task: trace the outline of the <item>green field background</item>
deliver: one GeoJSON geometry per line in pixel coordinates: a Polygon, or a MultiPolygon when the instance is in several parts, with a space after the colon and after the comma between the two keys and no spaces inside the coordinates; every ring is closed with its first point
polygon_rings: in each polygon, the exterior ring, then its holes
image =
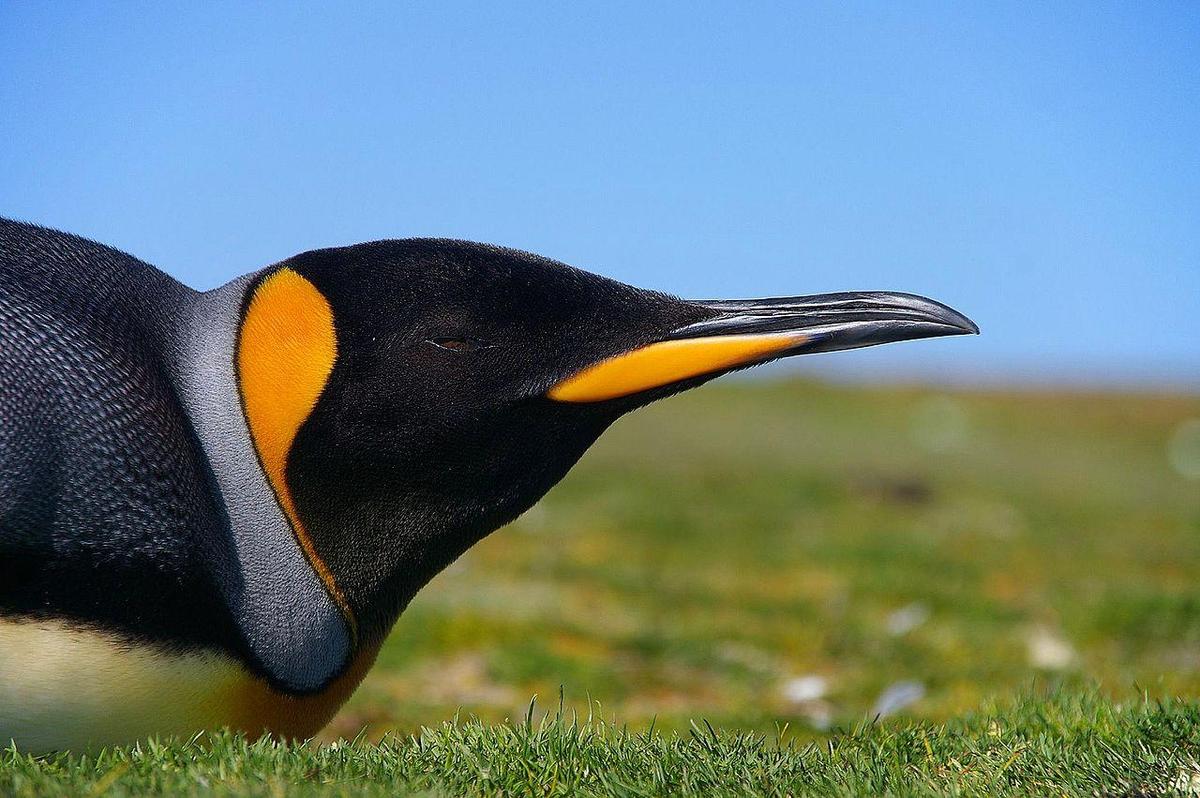
{"type": "Polygon", "coordinates": [[[1193,396],[1044,392],[961,392],[938,389],[847,387],[793,379],[725,381],[639,411],[616,424],[558,487],[526,515],[477,546],[432,582],[402,616],[363,687],[325,733],[325,738],[417,729],[460,714],[490,721],[523,717],[533,694],[545,709],[557,708],[560,686],[568,707],[639,728],[681,729],[701,717],[720,727],[809,734],[856,724],[882,710],[939,721],[1030,690],[1092,688],[1118,699],[1144,694],[1196,697],[1200,680],[1200,483],[1189,477],[1188,420],[1200,418],[1200,398],[1193,396]],[[898,684],[910,700],[880,704],[880,696],[898,684]]]}

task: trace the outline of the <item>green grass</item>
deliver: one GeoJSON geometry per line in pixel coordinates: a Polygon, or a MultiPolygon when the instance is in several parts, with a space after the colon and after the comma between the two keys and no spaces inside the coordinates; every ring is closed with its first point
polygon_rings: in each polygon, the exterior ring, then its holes
{"type": "Polygon", "coordinates": [[[910,792],[1117,794],[1160,791],[1195,770],[1200,648],[1200,484],[1171,468],[1167,442],[1188,418],[1200,418],[1200,397],[1067,393],[979,393],[746,381],[720,383],[648,408],[621,421],[533,511],[476,547],[422,592],[400,621],[363,686],[321,739],[358,738],[336,748],[294,749],[219,737],[210,744],[110,752],[100,759],[8,760],[0,766],[0,793],[104,789],[116,794],[193,789],[322,791],[321,781],[388,795],[396,785],[436,791],[589,791],[613,794],[671,791],[910,792]],[[573,728],[535,711],[532,730],[521,724],[531,695],[556,696],[562,686],[567,704],[605,721],[573,728]],[[872,726],[878,697],[897,682],[918,685],[914,700],[872,726]],[[454,716],[474,719],[442,728],[454,716]],[[721,732],[711,740],[704,719],[721,732]]]}
{"type": "Polygon", "coordinates": [[[597,721],[581,721],[564,713],[515,724],[447,723],[412,737],[311,746],[295,746],[222,735],[174,744],[151,743],[89,757],[30,758],[11,752],[0,756],[0,789],[6,795],[302,795],[488,794],[525,795],[871,795],[952,794],[985,796],[1190,794],[1200,786],[1200,708],[1194,703],[1136,701],[1121,707],[1089,694],[1072,698],[1060,695],[991,709],[945,724],[862,722],[819,743],[790,741],[786,728],[772,738],[750,733],[718,733],[704,723],[683,734],[631,730],[597,721]]]}

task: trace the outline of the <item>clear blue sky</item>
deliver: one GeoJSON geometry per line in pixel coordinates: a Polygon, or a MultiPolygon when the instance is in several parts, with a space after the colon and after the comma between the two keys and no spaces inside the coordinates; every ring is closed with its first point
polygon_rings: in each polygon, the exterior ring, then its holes
{"type": "Polygon", "coordinates": [[[100,4],[0,3],[0,214],[63,228],[121,247],[204,289],[304,249],[388,237],[435,235],[483,240],[535,251],[630,282],[695,297],[769,295],[870,287],[915,291],[949,302],[975,318],[985,335],[829,357],[849,372],[941,377],[999,372],[1200,383],[1200,3],[759,5],[617,4],[476,5],[100,4]]]}

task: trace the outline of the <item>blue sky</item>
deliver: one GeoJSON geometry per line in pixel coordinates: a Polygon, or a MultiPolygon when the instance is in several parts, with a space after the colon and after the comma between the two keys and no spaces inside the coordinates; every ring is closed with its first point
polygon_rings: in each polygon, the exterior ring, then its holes
{"type": "Polygon", "coordinates": [[[1200,4],[1121,4],[603,4],[374,6],[353,4],[0,4],[0,214],[70,230],[128,250],[202,289],[306,249],[378,238],[429,235],[471,238],[528,249],[636,284],[697,298],[885,288],[927,293],[970,314],[984,330],[979,339],[931,341],[807,361],[851,376],[993,377],[1200,384],[1200,4]]]}

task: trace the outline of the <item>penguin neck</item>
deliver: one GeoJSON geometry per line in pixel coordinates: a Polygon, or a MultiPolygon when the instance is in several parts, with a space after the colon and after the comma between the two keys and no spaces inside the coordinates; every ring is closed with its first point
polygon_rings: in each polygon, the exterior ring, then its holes
{"type": "Polygon", "coordinates": [[[247,295],[257,275],[251,274],[196,297],[183,314],[173,349],[174,375],[180,398],[211,470],[211,489],[223,513],[233,567],[216,565],[216,580],[254,658],[270,680],[290,692],[317,691],[343,671],[352,657],[354,644],[344,616],[305,555],[292,526],[261,465],[242,408],[237,381],[236,356],[238,337],[247,295]]]}
{"type": "Polygon", "coordinates": [[[316,545],[341,585],[355,614],[363,641],[382,640],[418,591],[472,546],[526,509],[557,480],[549,478],[537,480],[524,491],[514,491],[476,502],[463,502],[459,496],[444,496],[428,481],[397,472],[396,462],[363,457],[351,447],[338,447],[323,433],[337,426],[326,422],[307,425],[292,454],[290,475],[298,506],[316,545]]]}

